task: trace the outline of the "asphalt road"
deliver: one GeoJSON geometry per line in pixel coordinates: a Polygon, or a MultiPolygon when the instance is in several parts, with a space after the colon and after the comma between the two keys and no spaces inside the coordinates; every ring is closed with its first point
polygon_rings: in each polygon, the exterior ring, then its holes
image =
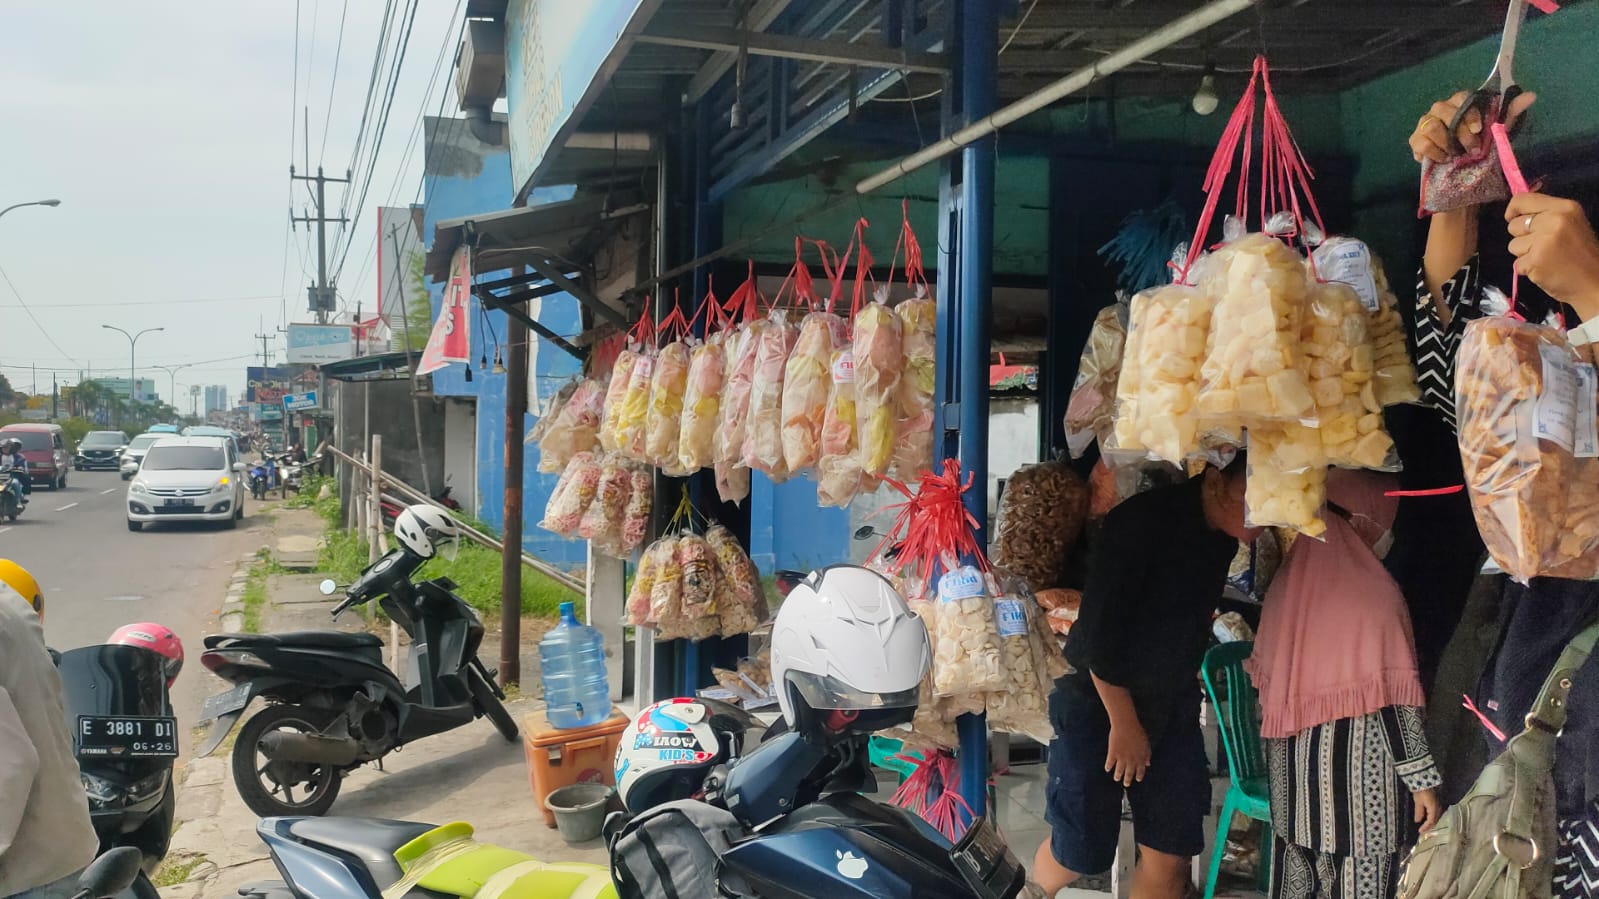
{"type": "Polygon", "coordinates": [[[25,513],[14,523],[0,523],[0,557],[10,558],[33,572],[45,592],[45,635],[54,649],[65,650],[103,642],[117,627],[134,622],[158,622],[176,631],[184,645],[188,659],[174,689],[174,705],[183,732],[196,720],[202,699],[221,684],[198,663],[202,636],[216,631],[221,602],[241,556],[266,544],[269,531],[266,521],[253,517],[254,504],[247,499],[245,517],[236,530],[225,531],[214,525],[164,524],[135,533],[126,529],[125,504],[126,485],[115,472],[72,472],[66,490],[35,489],[25,513]]]}

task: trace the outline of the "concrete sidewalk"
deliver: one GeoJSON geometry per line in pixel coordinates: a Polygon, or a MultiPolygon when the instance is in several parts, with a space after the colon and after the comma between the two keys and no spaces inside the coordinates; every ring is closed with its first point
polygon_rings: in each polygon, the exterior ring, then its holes
{"type": "MultiPolygon", "coordinates": [[[[600,841],[570,847],[545,822],[533,798],[521,746],[507,743],[485,719],[456,730],[431,737],[388,756],[381,770],[371,764],[349,774],[331,814],[412,820],[440,824],[463,820],[474,825],[479,840],[527,852],[542,860],[567,860],[606,864],[606,854],[600,841]]],[[[184,873],[184,882],[161,887],[163,899],[223,899],[234,896],[239,885],[256,880],[274,880],[280,877],[255,833],[256,817],[245,807],[232,782],[227,746],[207,758],[186,761],[178,794],[178,827],[167,859],[167,880],[184,873]]],[[[260,614],[263,632],[313,628],[357,631],[366,626],[360,616],[350,612],[334,622],[328,615],[335,602],[316,591],[321,575],[314,573],[275,573],[267,579],[267,604],[260,614]]],[[[282,566],[301,568],[314,558],[322,522],[309,510],[283,508],[275,514],[273,550],[283,552],[282,566]]],[[[518,722],[535,707],[533,702],[521,698],[507,705],[518,722]]],[[[387,639],[387,627],[378,632],[387,639]]]]}

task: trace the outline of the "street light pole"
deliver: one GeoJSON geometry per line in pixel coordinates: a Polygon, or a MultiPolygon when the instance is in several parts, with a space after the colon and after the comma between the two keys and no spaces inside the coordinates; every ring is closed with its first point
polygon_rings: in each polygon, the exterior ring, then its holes
{"type": "Polygon", "coordinates": [[[175,409],[177,408],[175,404],[177,397],[175,385],[175,375],[176,371],[192,366],[192,364],[183,364],[179,365],[162,365],[152,366],[156,369],[166,371],[169,375],[169,404],[175,409]]]}
{"type": "Polygon", "coordinates": [[[137,386],[135,357],[137,339],[147,333],[164,330],[164,327],[148,328],[132,334],[122,328],[102,323],[102,328],[119,332],[130,340],[130,377],[129,381],[130,405],[137,404],[137,386]]]}
{"type": "Polygon", "coordinates": [[[45,199],[47,200],[32,201],[14,204],[10,206],[0,209],[0,216],[14,209],[30,206],[38,206],[55,207],[60,205],[61,201],[58,199],[45,199]]]}

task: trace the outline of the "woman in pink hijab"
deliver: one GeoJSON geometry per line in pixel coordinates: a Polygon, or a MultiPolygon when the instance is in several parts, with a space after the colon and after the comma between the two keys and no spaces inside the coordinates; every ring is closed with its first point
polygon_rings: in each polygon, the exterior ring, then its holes
{"type": "Polygon", "coordinates": [[[1297,539],[1268,591],[1253,656],[1245,665],[1260,692],[1274,834],[1271,895],[1275,899],[1383,899],[1394,895],[1400,850],[1412,838],[1412,820],[1427,830],[1442,813],[1436,789],[1441,781],[1422,730],[1424,701],[1408,611],[1401,592],[1381,564],[1398,501],[1384,494],[1398,485],[1395,477],[1337,469],[1329,473],[1326,540],[1297,539]]]}

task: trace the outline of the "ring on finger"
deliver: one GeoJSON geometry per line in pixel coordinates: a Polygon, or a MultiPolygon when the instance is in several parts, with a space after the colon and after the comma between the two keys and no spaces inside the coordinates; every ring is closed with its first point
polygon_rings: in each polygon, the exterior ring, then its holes
{"type": "Polygon", "coordinates": [[[1523,219],[1523,226],[1524,232],[1529,234],[1532,233],[1534,219],[1537,213],[1529,214],[1523,219]]]}

